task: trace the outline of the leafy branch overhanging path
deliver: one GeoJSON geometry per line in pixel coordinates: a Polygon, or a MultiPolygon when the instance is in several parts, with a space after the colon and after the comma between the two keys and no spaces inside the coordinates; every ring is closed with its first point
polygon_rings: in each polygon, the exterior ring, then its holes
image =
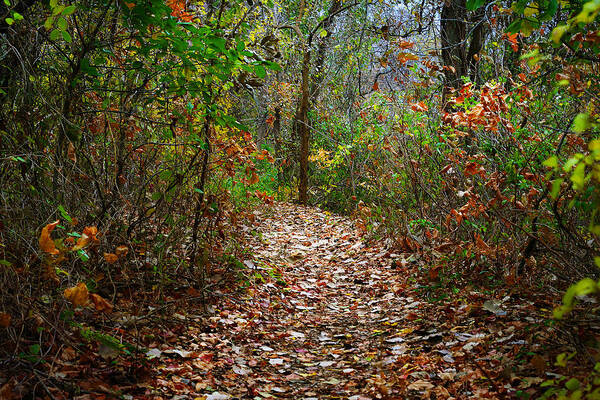
{"type": "MultiPolygon", "coordinates": [[[[190,327],[187,346],[182,338],[163,356],[172,357],[171,362],[158,367],[159,378],[153,386],[180,396],[213,400],[233,398],[353,399],[456,398],[503,398],[510,386],[510,365],[502,365],[502,354],[509,356],[524,347],[518,319],[526,319],[527,311],[515,310],[510,317],[496,305],[488,303],[476,310],[464,305],[434,305],[416,299],[406,264],[392,261],[407,257],[410,263],[415,256],[392,254],[380,244],[367,245],[361,239],[361,233],[349,219],[328,214],[317,209],[277,204],[254,214],[254,221],[248,221],[246,232],[253,247],[253,259],[244,261],[259,283],[252,286],[246,299],[222,296],[207,328],[190,327]]],[[[504,307],[511,303],[511,299],[504,299],[504,307]]],[[[531,384],[539,383],[537,378],[531,378],[531,384]]]]}

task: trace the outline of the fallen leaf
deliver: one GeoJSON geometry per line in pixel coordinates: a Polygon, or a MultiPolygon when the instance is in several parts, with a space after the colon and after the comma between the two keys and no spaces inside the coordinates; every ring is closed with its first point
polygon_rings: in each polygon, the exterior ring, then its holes
{"type": "Polygon", "coordinates": [[[206,400],[226,400],[230,398],[230,396],[226,394],[223,394],[218,392],[214,392],[210,394],[209,393],[206,397],[206,400]]]}
{"type": "Polygon", "coordinates": [[[430,390],[434,388],[433,384],[427,381],[423,380],[418,380],[407,386],[408,390],[419,391],[419,392],[424,391],[430,390]]]}
{"type": "Polygon", "coordinates": [[[10,326],[11,320],[11,315],[5,312],[0,312],[0,327],[4,328],[8,328],[10,326]]]}
{"type": "Polygon", "coordinates": [[[39,245],[41,250],[52,255],[56,255],[60,253],[58,249],[55,246],[55,244],[51,237],[51,233],[58,224],[59,220],[45,226],[42,230],[41,234],[39,238],[39,245]]]}
{"type": "Polygon", "coordinates": [[[85,283],[81,282],[76,286],[66,289],[63,294],[65,298],[75,306],[84,306],[88,301],[89,296],[88,289],[85,283]]]}
{"type": "Polygon", "coordinates": [[[112,346],[109,346],[103,343],[102,342],[99,346],[98,353],[103,359],[108,360],[116,358],[120,353],[120,351],[112,346]]]}
{"type": "Polygon", "coordinates": [[[111,312],[113,308],[113,305],[105,299],[100,296],[96,294],[91,294],[90,297],[97,311],[104,312],[111,312]]]}
{"type": "Polygon", "coordinates": [[[98,232],[96,227],[86,227],[83,231],[75,246],[74,246],[72,250],[75,251],[82,249],[90,244],[90,243],[99,241],[96,237],[97,232],[98,232]]]}
{"type": "Polygon", "coordinates": [[[104,253],[104,258],[107,263],[112,264],[116,263],[118,261],[118,257],[116,254],[112,253],[104,253]]]}
{"type": "Polygon", "coordinates": [[[120,258],[126,256],[128,253],[128,247],[124,245],[121,245],[116,248],[115,254],[120,258]]]}

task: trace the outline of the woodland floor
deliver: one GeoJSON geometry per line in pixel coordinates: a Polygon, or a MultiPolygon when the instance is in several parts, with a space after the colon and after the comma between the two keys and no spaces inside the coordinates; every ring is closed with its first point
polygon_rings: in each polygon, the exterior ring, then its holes
{"type": "Polygon", "coordinates": [[[546,361],[539,356],[531,361],[534,335],[543,334],[543,329],[530,329],[540,320],[534,317],[532,302],[508,296],[495,300],[473,290],[461,302],[430,303],[419,299],[414,294],[419,284],[408,278],[419,263],[418,254],[393,254],[380,244],[365,245],[360,230],[348,219],[313,209],[278,203],[254,214],[256,219],[246,227],[254,256],[244,264],[266,280],[252,287],[249,297],[221,302],[210,322],[212,330],[190,327],[187,341],[178,341],[179,358],[172,351],[158,368],[162,377],[155,382],[155,394],[165,390],[165,398],[204,398],[213,400],[231,398],[351,399],[456,398],[506,398],[541,382],[546,361]]]}
{"type": "Polygon", "coordinates": [[[251,279],[247,289],[235,291],[222,287],[213,293],[216,299],[208,316],[190,304],[170,316],[180,322],[157,329],[156,325],[139,329],[162,333],[147,341],[146,378],[127,386],[114,378],[115,363],[95,370],[77,398],[182,399],[380,399],[515,398],[517,391],[539,393],[533,388],[551,375],[553,353],[544,346],[557,342],[543,322],[552,306],[531,292],[525,300],[504,288],[491,292],[464,286],[456,296],[438,302],[423,296],[423,281],[415,277],[424,266],[436,261],[428,252],[395,254],[376,242],[369,244],[351,220],[315,209],[277,203],[257,211],[246,222],[245,234],[252,254],[244,261],[246,279],[251,279]]]}

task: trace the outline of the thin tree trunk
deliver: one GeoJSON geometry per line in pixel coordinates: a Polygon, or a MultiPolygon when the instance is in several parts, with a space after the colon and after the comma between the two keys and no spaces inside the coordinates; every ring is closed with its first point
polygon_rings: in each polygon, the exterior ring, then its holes
{"type": "Polygon", "coordinates": [[[295,120],[296,128],[300,142],[299,161],[300,170],[299,171],[299,179],[298,200],[301,204],[306,205],[308,201],[308,161],[310,134],[308,123],[309,89],[309,76],[311,56],[310,46],[308,44],[304,51],[302,67],[301,98],[295,120]]]}

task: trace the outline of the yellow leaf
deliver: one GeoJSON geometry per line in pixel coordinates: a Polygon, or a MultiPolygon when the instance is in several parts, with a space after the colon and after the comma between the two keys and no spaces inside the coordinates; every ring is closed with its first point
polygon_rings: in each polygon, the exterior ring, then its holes
{"type": "Polygon", "coordinates": [[[42,251],[50,254],[55,255],[59,254],[59,250],[55,246],[54,242],[51,237],[50,234],[54,228],[59,224],[59,220],[47,225],[43,228],[41,234],[39,238],[39,245],[42,251]]]}
{"type": "Polygon", "coordinates": [[[562,37],[568,29],[570,27],[567,25],[560,25],[553,29],[553,30],[551,35],[552,39],[555,44],[559,44],[562,37]]]}
{"type": "Polygon", "coordinates": [[[75,306],[84,306],[88,301],[89,293],[86,284],[81,282],[76,286],[71,288],[65,289],[63,294],[65,298],[75,306]]]}
{"type": "Polygon", "coordinates": [[[116,263],[118,261],[118,257],[116,254],[112,253],[104,253],[104,258],[107,263],[112,264],[116,263]]]}
{"type": "Polygon", "coordinates": [[[105,299],[100,296],[96,294],[92,294],[91,293],[90,298],[95,307],[97,311],[104,312],[111,312],[113,308],[113,305],[105,299]]]}

